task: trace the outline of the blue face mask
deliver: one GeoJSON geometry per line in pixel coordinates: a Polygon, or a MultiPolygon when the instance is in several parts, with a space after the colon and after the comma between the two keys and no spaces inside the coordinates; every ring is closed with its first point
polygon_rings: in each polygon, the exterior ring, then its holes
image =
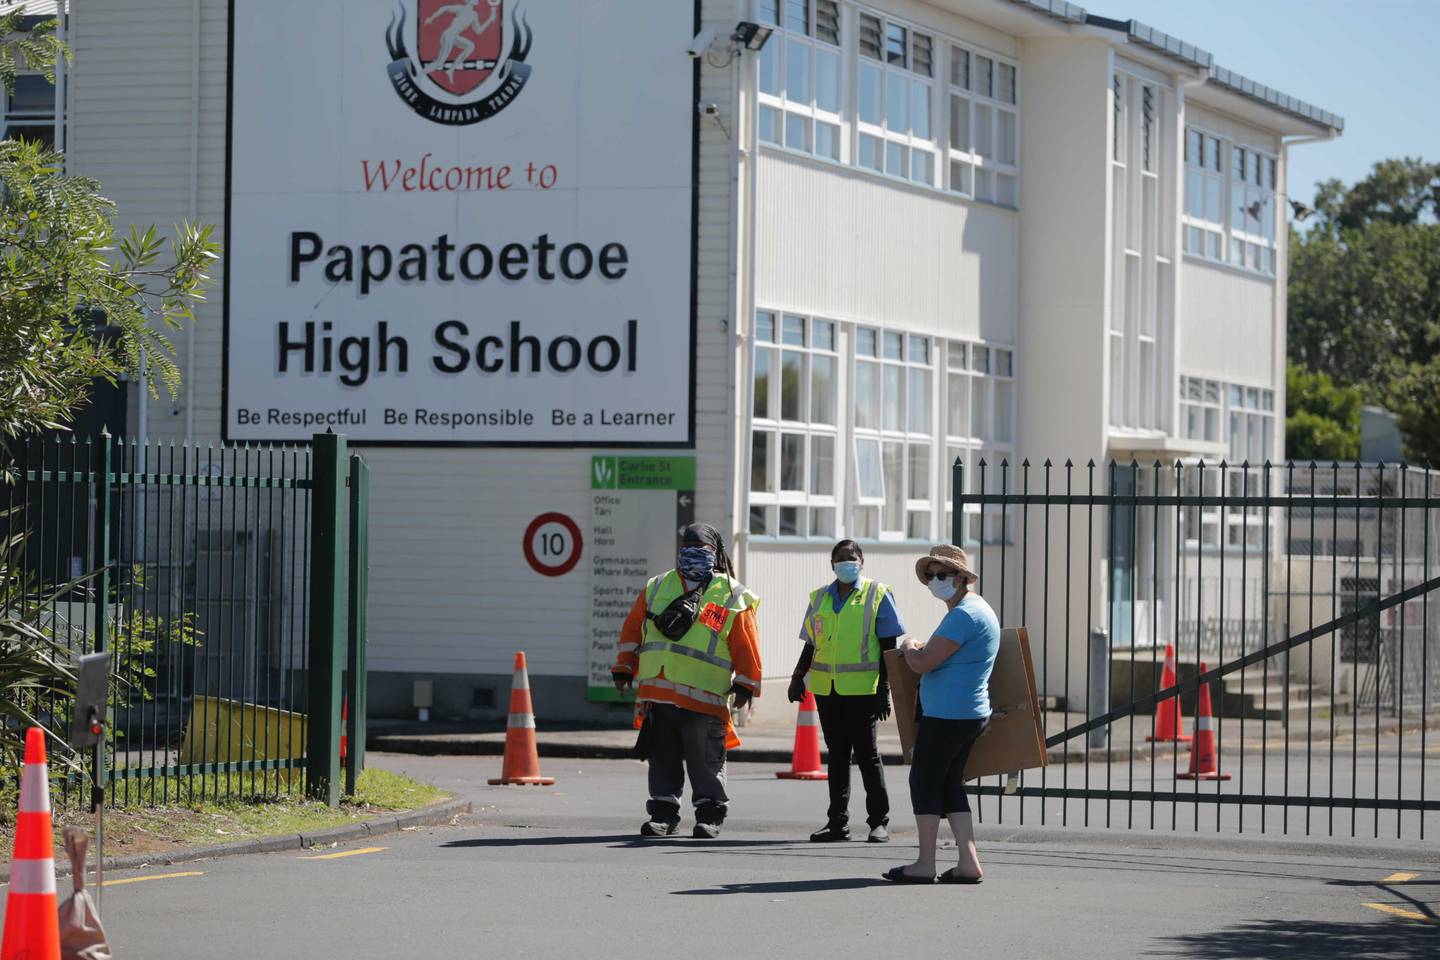
{"type": "Polygon", "coordinates": [[[714,571],[716,557],[714,552],[706,548],[697,546],[685,546],[680,548],[677,558],[677,568],[685,580],[692,585],[702,584],[708,582],[714,571]]]}
{"type": "Polygon", "coordinates": [[[834,573],[841,583],[852,584],[858,580],[861,569],[861,561],[838,561],[833,564],[834,573]]]}

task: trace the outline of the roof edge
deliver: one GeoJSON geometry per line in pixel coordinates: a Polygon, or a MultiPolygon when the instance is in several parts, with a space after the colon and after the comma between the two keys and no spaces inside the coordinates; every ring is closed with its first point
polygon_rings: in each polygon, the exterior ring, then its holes
{"type": "Polygon", "coordinates": [[[1088,14],[1084,7],[1064,0],[1007,0],[1013,5],[1025,8],[1035,14],[1068,23],[1082,25],[1086,23],[1088,14]]]}

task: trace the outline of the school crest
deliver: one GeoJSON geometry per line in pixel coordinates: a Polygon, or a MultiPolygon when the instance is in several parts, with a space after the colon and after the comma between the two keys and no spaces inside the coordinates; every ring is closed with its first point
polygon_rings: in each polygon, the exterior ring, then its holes
{"type": "Polygon", "coordinates": [[[480,122],[500,112],[517,98],[530,77],[531,65],[526,62],[534,37],[518,0],[400,0],[385,35],[390,61],[387,70],[397,95],[418,114],[434,122],[449,125],[466,125],[480,122]]]}

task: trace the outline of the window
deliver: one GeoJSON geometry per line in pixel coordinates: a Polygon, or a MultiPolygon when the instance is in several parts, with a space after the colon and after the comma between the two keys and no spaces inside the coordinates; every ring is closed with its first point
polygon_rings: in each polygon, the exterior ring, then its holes
{"type": "Polygon", "coordinates": [[[1230,384],[1228,394],[1228,438],[1230,463],[1237,464],[1246,461],[1257,467],[1272,459],[1274,424],[1274,392],[1268,389],[1230,384]]]}
{"type": "Polygon", "coordinates": [[[839,439],[839,358],[836,323],[828,320],[766,311],[755,315],[750,486],[751,494],[750,531],[757,535],[835,537],[838,479],[836,450],[839,439]]]}
{"type": "Polygon", "coordinates": [[[762,0],[758,7],[758,18],[779,28],[759,53],[759,92],[758,137],[762,141],[837,161],[842,158],[841,71],[841,46],[838,0],[762,0]]]}
{"type": "Polygon", "coordinates": [[[1218,381],[1182,376],[1180,380],[1180,421],[1182,425],[1182,435],[1187,439],[1216,443],[1220,442],[1221,406],[1222,399],[1221,386],[1218,381]]]}
{"type": "Polygon", "coordinates": [[[1224,231],[1223,219],[1225,180],[1221,163],[1221,142],[1218,138],[1191,128],[1186,130],[1185,149],[1186,187],[1184,212],[1185,248],[1187,253],[1214,260],[1221,260],[1224,231]]]}
{"type": "Polygon", "coordinates": [[[856,331],[854,411],[857,497],[853,524],[868,535],[930,539],[933,525],[932,471],[935,341],[929,337],[864,327],[856,331]]]}
{"type": "Polygon", "coordinates": [[[934,39],[928,34],[862,11],[858,17],[858,45],[857,164],[870,170],[929,185],[935,184],[936,142],[933,111],[934,39]]]}
{"type": "Polygon", "coordinates": [[[1276,270],[1276,216],[1277,158],[1243,145],[1235,144],[1191,127],[1186,132],[1185,251],[1192,255],[1227,263],[1242,269],[1273,276],[1276,270]]]}
{"type": "Polygon", "coordinates": [[[22,73],[15,77],[14,91],[7,93],[0,85],[0,104],[3,108],[4,139],[23,139],[42,142],[47,148],[53,148],[56,142],[56,91],[54,86],[41,74],[22,73]]]}
{"type": "Polygon", "coordinates": [[[948,172],[950,190],[982,200],[1012,207],[1018,206],[1018,71],[1016,67],[983,53],[952,45],[950,55],[948,172]]]}
{"type": "MultiPolygon", "coordinates": [[[[1013,354],[1010,349],[951,340],[947,346],[945,362],[945,401],[946,475],[945,534],[953,528],[953,465],[957,459],[964,463],[966,490],[976,492],[995,492],[1001,489],[1002,461],[1014,459],[1014,405],[1013,354]]],[[[1001,534],[997,525],[1003,521],[1003,508],[986,508],[985,524],[979,526],[980,505],[967,506],[966,538],[974,541],[978,530],[987,542],[997,542],[1001,534]]]]}

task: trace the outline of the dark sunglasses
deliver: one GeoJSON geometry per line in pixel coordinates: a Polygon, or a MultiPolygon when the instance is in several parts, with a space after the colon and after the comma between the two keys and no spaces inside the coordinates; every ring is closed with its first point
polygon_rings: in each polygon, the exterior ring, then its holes
{"type": "Polygon", "coordinates": [[[952,571],[948,571],[934,572],[928,571],[924,574],[924,578],[927,583],[933,580],[940,580],[942,581],[958,575],[952,571]]]}

